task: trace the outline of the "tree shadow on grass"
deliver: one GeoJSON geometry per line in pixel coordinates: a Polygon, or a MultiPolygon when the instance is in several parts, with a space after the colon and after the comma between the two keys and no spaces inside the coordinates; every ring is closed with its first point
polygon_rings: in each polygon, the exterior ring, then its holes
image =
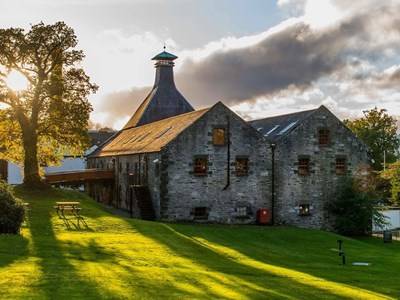
{"type": "MultiPolygon", "coordinates": [[[[170,230],[167,225],[158,223],[153,224],[137,222],[133,225],[135,229],[145,236],[165,246],[176,255],[191,261],[203,269],[209,271],[209,284],[194,280],[191,284],[198,286],[205,291],[208,297],[225,298],[214,290],[210,283],[215,283],[217,287],[222,287],[226,289],[235,291],[243,297],[260,298],[271,297],[269,298],[293,299],[300,294],[307,298],[315,298],[315,292],[304,290],[303,286],[298,284],[291,284],[290,288],[286,287],[280,287],[277,283],[278,276],[269,276],[266,273],[231,260],[179,234],[170,230]],[[231,280],[224,280],[224,277],[231,278],[231,280]],[[152,230],[153,226],[157,227],[152,230]],[[212,276],[217,274],[220,276],[212,276]]],[[[199,277],[194,270],[193,278],[199,277]]],[[[181,280],[179,277],[175,280],[181,280]]]]}
{"type": "MultiPolygon", "coordinates": [[[[321,231],[313,231],[294,228],[263,228],[251,226],[238,230],[224,226],[217,230],[213,230],[211,226],[205,226],[201,229],[195,226],[184,226],[177,224],[170,224],[171,228],[191,239],[198,240],[204,240],[212,244],[221,245],[245,256],[265,264],[271,264],[309,274],[316,277],[341,284],[351,286],[355,289],[364,289],[373,293],[380,293],[395,296],[399,293],[397,278],[397,273],[400,266],[400,257],[397,252],[398,257],[397,262],[393,251],[391,263],[387,264],[387,259],[383,253],[383,246],[381,242],[377,244],[366,238],[363,242],[339,236],[335,234],[321,231]],[[338,239],[344,239],[345,250],[347,255],[347,265],[343,266],[336,250],[336,243],[338,239]],[[365,261],[373,264],[369,267],[357,267],[350,265],[354,261],[365,261]],[[366,250],[367,243],[376,245],[376,248],[372,247],[366,250]],[[385,284],[376,284],[379,280],[384,280],[385,284]],[[280,235],[279,231],[284,231],[285,235],[280,235]],[[376,276],[370,277],[372,271],[376,276]],[[270,234],[274,231],[279,234],[270,234]]],[[[400,247],[386,247],[388,254],[394,250],[400,251],[400,247]]]]}
{"type": "MultiPolygon", "coordinates": [[[[71,253],[75,251],[69,252],[71,250],[65,242],[58,240],[53,229],[53,225],[51,219],[51,207],[45,208],[39,209],[32,208],[32,217],[30,223],[34,255],[40,259],[40,265],[42,277],[38,285],[39,290],[43,292],[48,299],[71,299],[75,298],[94,299],[98,299],[112,296],[106,294],[103,290],[99,290],[98,285],[79,275],[75,267],[70,261],[70,259],[77,259],[71,253]]],[[[90,245],[91,249],[87,250],[83,247],[79,250],[82,252],[85,251],[89,254],[97,245],[90,245]]]]}
{"type": "MultiPolygon", "coordinates": [[[[231,277],[236,278],[235,284],[221,282],[226,288],[235,290],[243,296],[254,298],[261,298],[265,297],[278,298],[289,298],[296,299],[300,296],[305,299],[316,299],[320,298],[329,299],[337,299],[338,297],[349,298],[353,297],[357,295],[374,298],[372,297],[380,296],[366,290],[359,290],[355,291],[355,288],[330,281],[304,273],[293,270],[288,267],[280,267],[273,264],[267,264],[243,255],[237,251],[230,245],[223,246],[217,243],[208,244],[206,239],[204,239],[205,243],[201,242],[186,234],[175,230],[175,226],[171,225],[158,223],[153,225],[137,222],[132,226],[142,234],[167,247],[177,255],[190,260],[208,270],[231,277]]],[[[208,292],[212,293],[213,291],[209,289],[208,292]]]]}
{"type": "Polygon", "coordinates": [[[21,235],[10,235],[0,234],[0,269],[14,262],[15,261],[20,260],[26,258],[29,254],[28,243],[29,243],[28,239],[21,235]]]}

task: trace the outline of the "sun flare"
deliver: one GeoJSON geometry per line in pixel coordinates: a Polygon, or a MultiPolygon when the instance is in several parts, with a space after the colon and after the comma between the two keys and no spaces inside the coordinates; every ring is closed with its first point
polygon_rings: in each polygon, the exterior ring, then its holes
{"type": "Polygon", "coordinates": [[[9,88],[15,91],[20,91],[26,89],[28,85],[28,82],[26,78],[20,73],[14,70],[12,70],[8,75],[6,79],[6,83],[9,88]]]}

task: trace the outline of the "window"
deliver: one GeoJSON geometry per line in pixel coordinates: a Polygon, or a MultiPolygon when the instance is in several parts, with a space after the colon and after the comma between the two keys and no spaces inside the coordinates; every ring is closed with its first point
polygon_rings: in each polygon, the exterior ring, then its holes
{"type": "Polygon", "coordinates": [[[335,170],[337,175],[344,175],[346,172],[346,159],[344,158],[336,158],[335,170]]]}
{"type": "Polygon", "coordinates": [[[207,207],[195,207],[193,211],[194,218],[197,219],[208,219],[208,211],[207,207]]]}
{"type": "Polygon", "coordinates": [[[320,129],[318,133],[319,145],[321,146],[325,146],[329,144],[329,135],[330,133],[328,129],[320,129]]]}
{"type": "Polygon", "coordinates": [[[194,158],[194,169],[193,171],[195,176],[205,176],[207,175],[208,167],[208,158],[205,156],[199,156],[194,158]]]}
{"type": "Polygon", "coordinates": [[[249,166],[249,162],[247,157],[236,157],[235,167],[236,171],[236,176],[247,176],[248,174],[249,166]]]}
{"type": "Polygon", "coordinates": [[[123,171],[122,170],[122,162],[119,162],[119,172],[123,171]]]}
{"type": "Polygon", "coordinates": [[[128,161],[126,164],[126,170],[128,173],[130,169],[130,165],[128,161]]]}
{"type": "Polygon", "coordinates": [[[225,128],[214,128],[213,131],[212,135],[212,139],[213,145],[220,146],[224,146],[226,143],[226,139],[225,128]]]}
{"type": "Polygon", "coordinates": [[[299,205],[299,215],[302,216],[306,216],[310,215],[310,205],[308,204],[303,204],[299,205]]]}
{"type": "Polygon", "coordinates": [[[236,216],[239,217],[248,217],[248,208],[244,206],[245,207],[237,207],[236,210],[236,216]]]}
{"type": "Polygon", "coordinates": [[[298,165],[298,174],[304,176],[306,176],[310,174],[310,159],[308,158],[299,158],[298,165]]]}

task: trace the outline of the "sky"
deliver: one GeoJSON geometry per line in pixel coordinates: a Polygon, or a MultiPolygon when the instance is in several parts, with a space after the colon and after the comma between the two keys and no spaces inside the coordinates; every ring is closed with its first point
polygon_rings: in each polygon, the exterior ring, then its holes
{"type": "Polygon", "coordinates": [[[374,107],[385,108],[392,115],[400,116],[400,13],[400,0],[228,0],[0,0],[0,28],[20,27],[28,29],[30,25],[42,21],[49,24],[58,21],[63,21],[73,28],[79,40],[78,48],[84,50],[86,56],[83,62],[83,67],[100,89],[90,100],[94,108],[91,118],[93,122],[118,129],[123,126],[149,91],[154,81],[154,64],[150,59],[162,50],[164,43],[169,51],[178,56],[175,69],[175,80],[178,88],[195,108],[208,107],[220,100],[244,118],[249,120],[314,108],[324,104],[341,118],[352,118],[361,116],[363,111],[374,107]]]}

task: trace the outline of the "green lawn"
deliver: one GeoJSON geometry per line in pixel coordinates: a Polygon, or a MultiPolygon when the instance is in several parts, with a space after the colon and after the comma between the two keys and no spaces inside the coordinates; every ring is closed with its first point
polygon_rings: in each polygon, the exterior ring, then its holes
{"type": "Polygon", "coordinates": [[[69,299],[131,298],[148,299],[182,298],[241,299],[328,299],[349,298],[372,299],[400,299],[400,243],[386,244],[371,238],[359,240],[343,238],[348,261],[371,262],[370,267],[342,266],[335,248],[339,236],[324,232],[283,227],[275,227],[169,224],[127,219],[111,214],[81,193],[60,191],[30,193],[17,190],[17,195],[31,205],[30,219],[20,236],[0,236],[0,298],[69,299]],[[71,220],[68,228],[63,220],[59,219],[53,210],[54,201],[81,201],[86,222],[88,227],[76,228],[71,220]]]}

